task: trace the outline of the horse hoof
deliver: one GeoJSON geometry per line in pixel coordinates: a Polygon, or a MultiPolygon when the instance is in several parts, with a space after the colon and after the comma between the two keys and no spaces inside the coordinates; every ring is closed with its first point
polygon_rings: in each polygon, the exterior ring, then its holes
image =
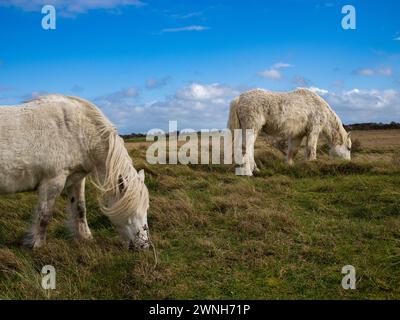
{"type": "Polygon", "coordinates": [[[44,242],[43,240],[35,239],[34,238],[32,235],[29,234],[23,238],[22,241],[22,245],[27,248],[32,249],[38,248],[43,246],[44,242]]]}
{"type": "Polygon", "coordinates": [[[90,234],[86,234],[84,235],[79,235],[77,238],[77,240],[84,241],[89,241],[93,240],[93,236],[90,234]]]}
{"type": "Polygon", "coordinates": [[[44,242],[40,241],[35,241],[32,247],[32,249],[36,249],[42,247],[44,244],[44,242]]]}

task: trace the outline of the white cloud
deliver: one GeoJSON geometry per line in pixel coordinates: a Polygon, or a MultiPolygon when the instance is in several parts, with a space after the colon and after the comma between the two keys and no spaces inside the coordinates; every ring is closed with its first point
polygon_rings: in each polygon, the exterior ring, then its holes
{"type": "Polygon", "coordinates": [[[219,99],[239,93],[233,89],[229,86],[221,85],[217,83],[206,85],[201,84],[197,83],[192,83],[192,84],[180,90],[175,94],[176,98],[184,100],[201,101],[213,100],[215,101],[219,99]]]}
{"type": "Polygon", "coordinates": [[[384,76],[391,77],[393,74],[393,69],[390,67],[382,67],[380,68],[375,69],[369,68],[363,68],[357,69],[353,71],[353,74],[361,76],[384,76]]]}
{"type": "Polygon", "coordinates": [[[267,78],[276,80],[281,79],[283,78],[283,74],[279,71],[275,69],[267,69],[269,70],[265,70],[259,73],[259,77],[260,76],[264,78],[267,78]]]}
{"type": "MultiPolygon", "coordinates": [[[[196,130],[203,129],[225,128],[227,119],[230,101],[235,97],[239,95],[242,90],[226,85],[215,83],[211,84],[193,83],[176,91],[176,93],[164,99],[140,104],[136,99],[130,97],[135,96],[134,91],[127,95],[127,89],[118,91],[94,101],[117,126],[121,133],[146,132],[151,129],[159,128],[164,130],[168,130],[168,122],[174,120],[178,121],[178,129],[192,128],[196,130]]],[[[324,88],[314,86],[309,88],[324,98],[339,115],[345,123],[376,122],[400,121],[400,91],[392,89],[383,90],[361,89],[356,88],[349,90],[330,91],[324,88]]]]}
{"type": "Polygon", "coordinates": [[[208,30],[209,28],[209,27],[198,25],[192,25],[190,26],[181,27],[175,28],[168,28],[161,30],[161,33],[172,33],[188,31],[201,31],[208,30]]]}
{"type": "Polygon", "coordinates": [[[400,121],[400,92],[392,89],[381,90],[369,89],[360,89],[356,88],[349,90],[344,90],[340,92],[331,92],[327,90],[313,87],[309,89],[321,95],[339,114],[343,118],[346,123],[375,122],[383,122],[400,121]]]}
{"type": "Polygon", "coordinates": [[[36,11],[40,12],[41,7],[45,5],[54,5],[60,14],[65,17],[73,17],[80,14],[86,13],[91,10],[100,9],[105,9],[109,10],[117,8],[123,6],[134,6],[139,7],[145,4],[139,0],[0,0],[0,6],[7,7],[16,7],[25,11],[36,11]]]}
{"type": "Polygon", "coordinates": [[[275,80],[279,80],[283,78],[283,72],[280,70],[286,68],[293,67],[293,66],[287,63],[279,62],[280,63],[275,63],[271,68],[258,73],[259,76],[261,77],[270,79],[275,80]]]}
{"type": "MultiPolygon", "coordinates": [[[[243,88],[239,89],[231,86],[216,83],[210,84],[193,83],[176,91],[176,93],[164,99],[141,103],[138,99],[140,92],[134,87],[119,90],[109,94],[98,97],[93,100],[119,129],[121,133],[146,132],[151,129],[160,128],[164,130],[168,130],[168,121],[177,120],[179,130],[190,128],[197,130],[202,129],[225,129],[230,101],[235,97],[239,95],[243,88]]],[[[350,90],[344,90],[330,91],[324,88],[314,86],[309,89],[323,97],[338,114],[345,123],[376,122],[383,122],[400,121],[400,90],[391,89],[381,90],[355,88],[350,90]]],[[[23,101],[44,94],[44,92],[34,92],[23,97],[23,101]]]]}
{"type": "Polygon", "coordinates": [[[329,93],[329,91],[327,90],[316,87],[310,87],[309,90],[311,90],[313,92],[323,96],[329,93]]]}
{"type": "Polygon", "coordinates": [[[168,129],[168,122],[174,120],[178,121],[179,129],[191,128],[196,130],[201,129],[225,128],[230,101],[239,94],[239,91],[232,87],[215,83],[209,84],[193,83],[179,90],[173,95],[163,100],[153,101],[146,103],[136,103],[135,100],[119,99],[112,100],[96,99],[95,103],[99,105],[108,117],[115,123],[122,133],[142,132],[146,132],[151,129],[160,128],[164,130],[168,129]]]}

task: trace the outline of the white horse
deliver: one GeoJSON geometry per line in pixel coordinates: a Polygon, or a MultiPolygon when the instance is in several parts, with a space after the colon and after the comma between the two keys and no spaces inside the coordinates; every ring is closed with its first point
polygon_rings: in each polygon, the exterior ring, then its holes
{"type": "Polygon", "coordinates": [[[123,141],[118,135],[116,130],[97,107],[85,100],[61,95],[47,95],[17,106],[0,106],[0,194],[13,193],[36,190],[38,194],[38,201],[35,211],[34,220],[29,233],[24,242],[28,246],[36,248],[44,245],[47,225],[52,217],[55,201],[65,188],[68,195],[68,210],[70,214],[72,230],[78,239],[91,239],[92,235],[87,223],[85,200],[85,177],[91,174],[95,185],[99,191],[99,199],[102,211],[111,221],[131,249],[147,249],[150,243],[148,231],[147,212],[149,205],[148,191],[144,183],[144,171],[137,172],[134,168],[123,141]]]}
{"type": "Polygon", "coordinates": [[[242,148],[245,153],[242,165],[246,175],[250,175],[258,169],[254,160],[254,144],[258,134],[262,130],[268,134],[275,136],[280,136],[288,139],[288,148],[286,160],[289,165],[293,165],[293,160],[304,137],[306,137],[306,159],[311,161],[316,159],[317,151],[317,145],[320,133],[326,137],[330,146],[330,156],[350,160],[351,156],[351,144],[350,133],[346,132],[341,121],[325,100],[311,90],[301,89],[287,93],[278,93],[270,92],[260,89],[256,89],[244,93],[232,101],[229,114],[228,129],[232,130],[237,129],[243,129],[243,144],[242,148]],[[245,129],[255,130],[246,140],[245,129]]]}

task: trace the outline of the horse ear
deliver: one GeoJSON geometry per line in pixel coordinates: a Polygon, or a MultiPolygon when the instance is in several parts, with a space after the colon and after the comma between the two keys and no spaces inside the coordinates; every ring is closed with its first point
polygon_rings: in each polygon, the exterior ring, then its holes
{"type": "Polygon", "coordinates": [[[143,169],[138,172],[139,179],[143,182],[145,181],[145,173],[143,169]]]}
{"type": "Polygon", "coordinates": [[[352,131],[348,132],[347,137],[350,138],[351,138],[351,132],[352,131]]]}

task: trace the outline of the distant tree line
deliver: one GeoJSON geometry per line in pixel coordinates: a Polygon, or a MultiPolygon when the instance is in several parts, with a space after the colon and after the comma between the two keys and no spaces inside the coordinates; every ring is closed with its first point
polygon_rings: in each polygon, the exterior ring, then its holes
{"type": "Polygon", "coordinates": [[[348,131],[355,130],[383,130],[396,129],[400,129],[400,123],[394,122],[392,122],[387,124],[383,123],[359,123],[347,125],[345,125],[345,129],[348,131]]]}
{"type": "MultiPolygon", "coordinates": [[[[392,123],[359,123],[347,125],[343,125],[347,131],[358,130],[383,130],[396,129],[400,129],[400,123],[394,122],[390,122],[392,123]]],[[[145,138],[147,134],[139,133],[130,133],[132,134],[121,135],[121,137],[125,140],[141,138],[145,138]]],[[[167,132],[166,137],[170,136],[167,132]]],[[[177,133],[179,136],[179,131],[177,133]]]]}
{"type": "Polygon", "coordinates": [[[124,140],[126,140],[138,138],[145,138],[146,136],[145,134],[137,133],[130,133],[132,134],[120,135],[124,140]]]}

